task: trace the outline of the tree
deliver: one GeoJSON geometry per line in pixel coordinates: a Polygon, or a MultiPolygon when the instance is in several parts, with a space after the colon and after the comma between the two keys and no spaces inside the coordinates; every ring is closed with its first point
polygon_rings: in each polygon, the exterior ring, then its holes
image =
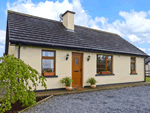
{"type": "Polygon", "coordinates": [[[21,102],[23,106],[28,106],[33,105],[36,103],[36,99],[35,92],[38,85],[39,84],[45,88],[45,90],[47,89],[46,82],[45,84],[46,79],[37,72],[39,71],[37,71],[30,66],[26,64],[22,60],[17,58],[13,55],[5,55],[4,57],[0,57],[0,60],[2,60],[2,63],[0,63],[0,92],[2,92],[6,91],[6,92],[2,98],[1,98],[0,113],[2,112],[2,113],[6,111],[12,109],[11,104],[14,103],[19,100],[19,102],[21,102]]]}

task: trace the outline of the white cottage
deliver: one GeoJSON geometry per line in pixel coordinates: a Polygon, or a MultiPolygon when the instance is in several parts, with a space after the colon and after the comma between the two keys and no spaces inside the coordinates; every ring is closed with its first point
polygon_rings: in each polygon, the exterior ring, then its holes
{"type": "MultiPolygon", "coordinates": [[[[6,41],[5,54],[14,54],[18,58],[22,59],[26,63],[30,65],[38,71],[43,76],[47,79],[46,83],[49,90],[66,88],[61,84],[60,79],[61,79],[67,76],[73,79],[72,87],[86,87],[90,85],[86,83],[89,77],[94,77],[98,81],[96,85],[105,85],[125,83],[140,82],[145,82],[145,59],[148,55],[124,39],[117,34],[107,32],[99,30],[89,28],[77,25],[74,25],[74,18],[75,12],[70,11],[66,11],[62,16],[63,20],[62,22],[44,18],[34,16],[16,12],[12,11],[8,11],[7,22],[6,37],[6,41]]],[[[38,86],[38,90],[43,91],[42,87],[38,86]]]]}

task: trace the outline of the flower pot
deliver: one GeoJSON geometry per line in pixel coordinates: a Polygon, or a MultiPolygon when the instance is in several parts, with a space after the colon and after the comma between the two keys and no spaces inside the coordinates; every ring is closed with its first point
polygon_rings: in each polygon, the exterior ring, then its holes
{"type": "Polygon", "coordinates": [[[92,84],[91,87],[92,88],[96,88],[96,84],[92,84]]]}
{"type": "Polygon", "coordinates": [[[43,75],[46,76],[54,76],[54,72],[43,72],[43,75]]]}
{"type": "Polygon", "coordinates": [[[72,87],[70,86],[66,86],[66,90],[72,90],[72,87]]]}
{"type": "Polygon", "coordinates": [[[131,73],[136,73],[136,71],[131,71],[131,73]]]}
{"type": "Polygon", "coordinates": [[[101,71],[101,74],[111,74],[111,72],[109,71],[101,71]]]}

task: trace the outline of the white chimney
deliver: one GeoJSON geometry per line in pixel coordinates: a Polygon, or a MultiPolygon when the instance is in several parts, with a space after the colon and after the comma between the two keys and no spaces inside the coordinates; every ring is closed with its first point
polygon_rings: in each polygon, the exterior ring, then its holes
{"type": "Polygon", "coordinates": [[[74,31],[74,14],[76,13],[68,10],[62,15],[63,19],[63,24],[67,30],[72,31],[74,31]]]}

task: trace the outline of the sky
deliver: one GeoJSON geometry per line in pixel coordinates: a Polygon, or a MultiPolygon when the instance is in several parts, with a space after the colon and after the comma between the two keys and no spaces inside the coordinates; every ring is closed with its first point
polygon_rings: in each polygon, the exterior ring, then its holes
{"type": "Polygon", "coordinates": [[[0,57],[3,55],[5,48],[6,23],[7,19],[7,10],[10,10],[19,12],[29,14],[36,16],[42,17],[59,21],[59,15],[67,10],[73,11],[76,13],[75,16],[75,24],[77,25],[84,26],[109,32],[116,33],[129,42],[136,46],[143,51],[149,55],[150,55],[150,6],[149,8],[150,1],[148,0],[94,0],[7,0],[0,0],[0,57]]]}

